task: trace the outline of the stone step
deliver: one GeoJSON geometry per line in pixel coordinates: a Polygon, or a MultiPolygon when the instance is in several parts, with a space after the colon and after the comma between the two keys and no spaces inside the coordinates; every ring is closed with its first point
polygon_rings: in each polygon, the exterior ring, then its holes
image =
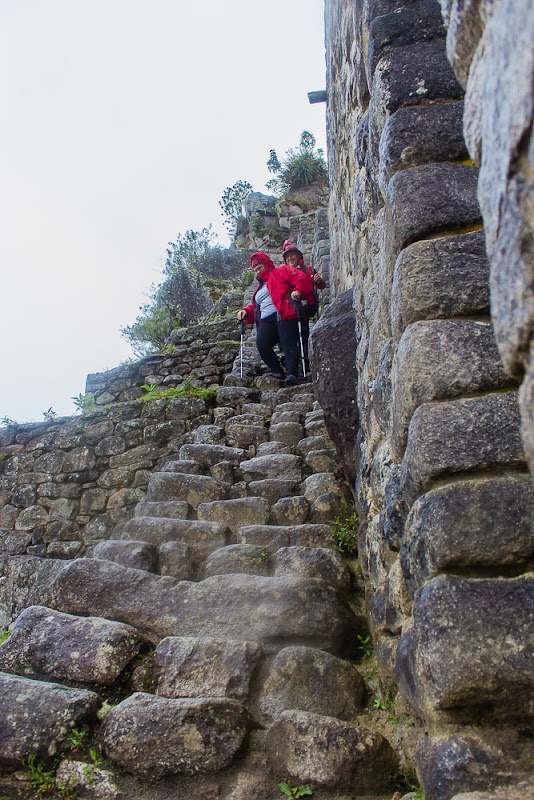
{"type": "Polygon", "coordinates": [[[284,711],[290,709],[309,712],[348,721],[353,721],[362,707],[365,691],[364,681],[357,669],[353,664],[323,651],[308,647],[290,646],[281,650],[271,663],[261,696],[260,706],[264,719],[272,721],[284,711]]]}
{"type": "Polygon", "coordinates": [[[98,695],[88,690],[71,688],[55,683],[46,682],[0,673],[0,695],[2,699],[2,769],[11,769],[19,767],[22,760],[34,758],[38,764],[49,759],[51,753],[55,753],[73,728],[81,729],[94,718],[100,703],[98,695]]]}
{"type": "Polygon", "coordinates": [[[103,742],[108,757],[122,768],[145,780],[156,780],[168,775],[191,775],[210,774],[227,768],[243,744],[252,720],[245,708],[238,701],[226,698],[167,698],[139,692],[112,708],[106,720],[103,742]]]}
{"type": "Polygon", "coordinates": [[[266,428],[263,424],[255,425],[248,423],[235,423],[231,424],[227,424],[226,433],[227,443],[232,446],[247,448],[252,445],[256,446],[268,440],[269,436],[266,428]]]}
{"type": "Polygon", "coordinates": [[[212,636],[217,638],[256,641],[268,652],[277,651],[286,644],[300,643],[327,650],[339,655],[345,652],[357,629],[356,620],[348,604],[338,590],[321,580],[291,576],[265,577],[246,575],[218,575],[196,583],[178,582],[166,577],[161,578],[139,570],[130,569],[111,562],[92,559],[80,559],[67,563],[54,580],[49,590],[50,606],[64,612],[79,615],[91,614],[133,625],[137,630],[156,644],[165,636],[212,636]]]}
{"type": "Polygon", "coordinates": [[[229,485],[218,481],[208,476],[181,473],[177,474],[161,472],[157,472],[152,474],[149,482],[146,501],[158,501],[181,500],[196,508],[200,503],[218,499],[225,499],[228,493],[229,485]]]}
{"type": "Polygon", "coordinates": [[[333,545],[332,530],[331,525],[325,524],[303,524],[287,526],[265,525],[251,525],[241,527],[237,535],[238,542],[261,545],[272,552],[282,547],[299,546],[323,547],[328,548],[333,545]]]}
{"type": "Polygon", "coordinates": [[[264,524],[268,522],[270,514],[270,505],[267,499],[259,497],[242,498],[200,503],[197,509],[198,519],[222,523],[235,534],[242,525],[264,524]]]}
{"type": "Polygon", "coordinates": [[[165,697],[229,697],[244,703],[248,700],[251,678],[259,663],[262,656],[261,648],[254,642],[226,640],[209,637],[166,637],[159,644],[154,653],[153,666],[153,677],[157,695],[165,697]]]}
{"type": "Polygon", "coordinates": [[[210,467],[220,462],[224,461],[236,464],[244,457],[244,450],[240,448],[228,446],[220,444],[185,444],[180,449],[180,459],[197,461],[203,467],[210,467]]]}
{"type": "Polygon", "coordinates": [[[131,660],[137,655],[144,641],[135,629],[129,625],[92,616],[82,617],[66,614],[41,606],[31,606],[22,612],[13,624],[11,634],[0,649],[0,671],[38,679],[84,683],[112,684],[131,660]]]}
{"type": "Polygon", "coordinates": [[[146,517],[144,516],[154,517],[175,518],[184,519],[188,517],[190,509],[189,503],[183,501],[154,501],[150,502],[141,502],[136,505],[134,513],[135,516],[146,517]]]}
{"type": "Polygon", "coordinates": [[[124,523],[121,536],[122,540],[144,541],[159,547],[167,542],[181,542],[189,545],[194,563],[201,562],[214,550],[224,546],[227,542],[227,526],[215,521],[173,519],[150,517],[136,517],[124,523]]]}
{"type": "Polygon", "coordinates": [[[144,541],[105,540],[97,544],[94,549],[93,554],[94,558],[109,560],[126,566],[151,572],[158,572],[158,551],[156,547],[144,541]]]}
{"type": "Polygon", "coordinates": [[[276,454],[258,456],[249,460],[241,462],[240,469],[244,479],[247,481],[253,481],[267,479],[275,476],[279,479],[292,480],[299,482],[302,478],[301,459],[297,456],[291,454],[275,453],[276,454]]]}
{"type": "Polygon", "coordinates": [[[161,471],[164,472],[170,472],[194,474],[200,474],[201,471],[199,462],[192,459],[178,459],[169,461],[164,465],[161,471]]]}

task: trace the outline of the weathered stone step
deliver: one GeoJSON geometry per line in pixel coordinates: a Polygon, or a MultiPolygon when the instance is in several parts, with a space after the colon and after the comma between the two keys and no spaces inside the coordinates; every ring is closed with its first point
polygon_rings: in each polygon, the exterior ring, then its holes
{"type": "Polygon", "coordinates": [[[362,706],[365,690],[365,684],[357,668],[351,663],[323,651],[307,647],[291,646],[283,649],[276,655],[271,664],[262,691],[260,702],[261,711],[265,718],[271,721],[284,711],[290,709],[304,711],[350,721],[355,719],[362,706]]]}
{"type": "Polygon", "coordinates": [[[282,497],[287,497],[292,494],[297,484],[296,481],[272,478],[255,481],[251,481],[247,486],[247,492],[249,496],[256,497],[265,497],[272,506],[282,497]]]}
{"type": "Polygon", "coordinates": [[[247,481],[253,481],[271,478],[275,476],[280,479],[300,481],[302,477],[301,462],[300,457],[290,454],[279,453],[277,454],[258,456],[252,459],[241,462],[240,468],[244,479],[247,481]]]}
{"type": "Polygon", "coordinates": [[[150,502],[141,502],[136,505],[134,513],[136,517],[154,517],[175,518],[184,519],[188,516],[190,508],[188,503],[184,501],[154,501],[150,502]]]}
{"type": "Polygon", "coordinates": [[[157,572],[158,566],[158,551],[155,546],[144,541],[105,540],[96,545],[93,552],[93,558],[102,559],[113,561],[127,567],[144,570],[150,572],[157,572]]]}
{"type": "Polygon", "coordinates": [[[200,464],[198,461],[190,459],[177,459],[168,461],[163,467],[161,471],[166,472],[184,473],[193,474],[200,474],[200,464]]]}
{"type": "Polygon", "coordinates": [[[331,525],[325,524],[302,524],[287,526],[265,525],[253,525],[241,527],[237,535],[237,539],[241,543],[258,544],[272,552],[282,547],[296,546],[329,547],[333,545],[331,525]]]}
{"type": "Polygon", "coordinates": [[[82,689],[71,689],[61,685],[0,673],[0,695],[2,699],[2,728],[0,754],[0,768],[11,769],[20,765],[21,760],[34,757],[37,764],[48,762],[51,754],[56,752],[61,742],[65,740],[70,730],[74,728],[80,729],[93,718],[100,703],[98,696],[93,692],[82,689]]]}
{"type": "Polygon", "coordinates": [[[398,769],[397,757],[388,741],[378,732],[327,716],[303,711],[283,711],[267,732],[266,741],[270,763],[278,775],[288,775],[295,784],[308,783],[316,788],[357,795],[379,794],[393,787],[393,782],[398,769]]]}
{"type": "Polygon", "coordinates": [[[142,693],[136,693],[112,709],[107,717],[103,732],[103,743],[106,754],[116,764],[139,777],[152,780],[173,774],[194,775],[217,772],[228,766],[242,745],[252,720],[245,708],[236,700],[219,698],[185,699],[173,699],[142,693]]]}
{"type": "Polygon", "coordinates": [[[287,421],[289,422],[279,422],[275,424],[271,424],[269,431],[269,437],[271,441],[280,441],[288,445],[289,447],[294,448],[304,436],[304,431],[303,427],[300,423],[287,421]]]}
{"type": "Polygon", "coordinates": [[[211,637],[166,637],[159,644],[155,651],[153,661],[153,677],[157,695],[165,697],[229,697],[245,703],[248,699],[251,679],[262,657],[261,647],[255,642],[218,639],[211,637]]]}
{"type": "Polygon", "coordinates": [[[209,476],[197,475],[182,473],[177,474],[157,472],[152,475],[148,485],[147,498],[148,502],[157,501],[181,500],[196,508],[199,503],[225,499],[229,489],[229,485],[218,481],[209,476]]]}
{"type": "Polygon", "coordinates": [[[356,621],[346,601],[339,591],[321,580],[296,577],[262,577],[239,574],[214,576],[198,583],[180,582],[120,566],[112,562],[89,559],[79,559],[66,564],[56,577],[50,590],[48,605],[64,612],[79,615],[91,614],[132,624],[140,632],[156,643],[166,636],[212,636],[217,638],[258,641],[266,652],[276,651],[286,643],[306,644],[338,654],[343,653],[355,634],[356,621]]]}
{"type": "Polygon", "coordinates": [[[247,448],[252,445],[257,446],[268,440],[268,433],[266,428],[263,423],[256,425],[243,422],[239,423],[227,424],[226,432],[226,438],[229,445],[239,447],[247,448]]]}
{"type": "Polygon", "coordinates": [[[222,523],[235,534],[242,525],[264,524],[268,522],[270,514],[270,505],[267,499],[260,497],[249,497],[236,499],[222,500],[199,504],[197,511],[198,519],[222,523]]]}
{"type": "Polygon", "coordinates": [[[180,449],[180,458],[186,460],[191,460],[196,461],[204,467],[208,468],[220,462],[225,461],[237,464],[244,457],[244,449],[218,444],[185,444],[180,449]]]}
{"type": "Polygon", "coordinates": [[[245,544],[228,545],[212,552],[203,564],[203,573],[206,578],[213,575],[239,573],[261,575],[273,575],[277,577],[296,575],[305,578],[317,578],[323,580],[341,591],[348,591],[350,587],[350,574],[344,561],[340,555],[332,549],[303,546],[282,547],[273,552],[261,545],[245,544]]]}
{"type": "Polygon", "coordinates": [[[126,540],[143,541],[153,545],[160,546],[167,542],[181,542],[189,545],[194,562],[201,562],[214,550],[224,546],[227,542],[227,526],[216,521],[171,519],[158,517],[135,517],[125,523],[122,530],[121,538],[126,540]]]}
{"type": "Polygon", "coordinates": [[[31,606],[22,612],[13,624],[10,637],[0,646],[0,671],[17,674],[26,677],[83,683],[112,684],[130,661],[137,655],[144,641],[137,631],[129,625],[95,617],[79,617],[63,613],[41,606],[31,606]]]}

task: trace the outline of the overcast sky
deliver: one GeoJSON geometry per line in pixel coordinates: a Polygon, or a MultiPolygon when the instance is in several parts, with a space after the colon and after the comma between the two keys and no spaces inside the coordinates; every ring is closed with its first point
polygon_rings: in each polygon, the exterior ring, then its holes
{"type": "Polygon", "coordinates": [[[167,244],[180,233],[212,224],[227,245],[218,202],[225,188],[244,178],[258,191],[266,191],[268,150],[275,147],[279,156],[298,143],[302,129],[310,130],[325,147],[324,105],[309,105],[306,92],[325,88],[323,0],[190,0],[0,0],[0,256],[2,263],[0,330],[0,414],[21,422],[41,419],[50,406],[60,415],[75,413],[71,398],[84,391],[86,374],[110,369],[133,354],[118,328],[134,321],[151,283],[158,280],[167,244]]]}

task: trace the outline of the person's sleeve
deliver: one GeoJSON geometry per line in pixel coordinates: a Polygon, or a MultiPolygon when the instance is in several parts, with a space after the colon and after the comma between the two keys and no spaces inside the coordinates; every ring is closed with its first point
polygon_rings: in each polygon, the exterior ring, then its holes
{"type": "Polygon", "coordinates": [[[252,324],[254,321],[254,315],[253,304],[249,304],[248,306],[243,309],[246,313],[246,316],[244,321],[248,324],[252,324]]]}

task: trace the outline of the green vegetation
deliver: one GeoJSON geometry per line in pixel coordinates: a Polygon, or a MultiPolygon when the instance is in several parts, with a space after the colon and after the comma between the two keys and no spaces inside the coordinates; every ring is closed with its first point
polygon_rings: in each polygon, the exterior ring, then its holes
{"type": "Polygon", "coordinates": [[[225,224],[231,234],[235,232],[238,223],[245,215],[245,203],[247,198],[252,191],[252,185],[247,181],[239,180],[232,186],[227,188],[223,194],[219,204],[225,218],[225,224]]]}
{"type": "Polygon", "coordinates": [[[144,384],[141,388],[145,390],[146,394],[140,398],[144,402],[149,402],[155,400],[166,399],[170,399],[178,397],[200,397],[206,400],[211,400],[215,398],[216,393],[216,389],[196,386],[192,383],[190,379],[186,379],[182,385],[174,388],[160,389],[154,384],[144,384]]]}
{"type": "Polygon", "coordinates": [[[5,416],[0,419],[0,424],[3,426],[9,427],[13,427],[17,426],[18,423],[14,420],[6,416],[5,416]]]}
{"type": "Polygon", "coordinates": [[[337,516],[332,525],[332,537],[336,545],[335,549],[340,553],[346,556],[353,556],[357,555],[357,550],[358,528],[359,524],[357,512],[355,511],[350,517],[342,518],[337,516]]]}
{"type": "Polygon", "coordinates": [[[11,630],[9,629],[5,629],[7,630],[0,631],[0,645],[4,642],[9,638],[11,634],[11,630]]]}
{"type": "Polygon", "coordinates": [[[267,188],[281,196],[287,192],[305,188],[312,185],[326,186],[328,181],[327,167],[322,149],[315,150],[316,139],[309,131],[302,131],[298,149],[288,149],[282,162],[278,158],[275,150],[271,150],[269,159],[267,163],[268,169],[276,176],[267,183],[267,188]]]}
{"type": "Polygon", "coordinates": [[[89,414],[99,409],[97,405],[96,405],[94,397],[92,393],[83,394],[81,393],[76,397],[71,397],[75,406],[78,412],[80,410],[82,414],[89,414]]]}
{"type": "Polygon", "coordinates": [[[31,777],[30,780],[32,787],[36,789],[37,796],[43,796],[55,790],[55,769],[46,770],[41,762],[36,762],[36,756],[33,754],[26,759],[22,759],[22,766],[29,771],[31,777]]]}
{"type": "Polygon", "coordinates": [[[306,795],[312,795],[313,793],[310,788],[309,784],[304,784],[297,786],[292,786],[287,782],[282,782],[278,784],[278,787],[282,793],[286,796],[290,797],[299,798],[306,795]]]}
{"type": "Polygon", "coordinates": [[[358,635],[356,636],[357,642],[356,649],[362,653],[366,658],[370,658],[373,652],[371,639],[370,635],[364,636],[358,635]]]}
{"type": "Polygon", "coordinates": [[[148,302],[139,308],[140,313],[132,325],[121,327],[121,335],[130,343],[135,354],[140,357],[164,350],[166,341],[173,330],[195,324],[212,308],[214,303],[227,291],[241,286],[243,272],[248,268],[248,254],[237,251],[226,250],[220,247],[217,239],[210,226],[199,231],[189,230],[178,236],[176,242],[169,242],[163,267],[161,282],[150,287],[148,302]]]}

